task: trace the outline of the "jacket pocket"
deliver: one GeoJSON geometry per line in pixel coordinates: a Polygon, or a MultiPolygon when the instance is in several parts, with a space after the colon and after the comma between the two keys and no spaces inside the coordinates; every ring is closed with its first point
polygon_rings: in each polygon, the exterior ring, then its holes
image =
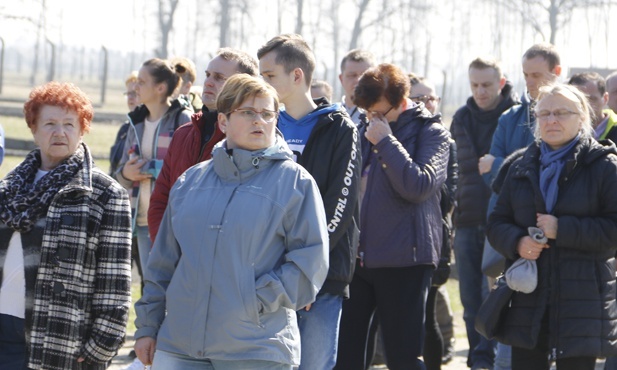
{"type": "Polygon", "coordinates": [[[243,280],[244,280],[243,286],[245,287],[242,299],[244,303],[245,310],[251,322],[255,323],[257,325],[261,325],[260,318],[259,307],[260,307],[257,296],[256,291],[255,275],[254,268],[250,268],[246,274],[243,280]]]}
{"type": "Polygon", "coordinates": [[[48,316],[45,337],[45,341],[44,348],[48,350],[61,347],[65,357],[74,358],[76,359],[80,352],[85,339],[85,314],[83,309],[76,298],[59,292],[62,284],[56,281],[53,288],[54,292],[48,306],[48,316]]]}

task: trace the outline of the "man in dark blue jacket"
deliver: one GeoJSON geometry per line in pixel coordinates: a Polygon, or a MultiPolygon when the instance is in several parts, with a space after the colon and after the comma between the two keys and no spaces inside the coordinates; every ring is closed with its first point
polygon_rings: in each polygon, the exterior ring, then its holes
{"type": "Polygon", "coordinates": [[[472,95],[464,106],[455,113],[450,130],[458,148],[459,178],[453,221],[456,229],[454,244],[454,250],[459,273],[460,295],[464,310],[464,316],[469,344],[468,365],[473,369],[493,369],[495,343],[487,341],[476,332],[474,327],[475,317],[482,302],[488,291],[488,283],[481,270],[481,265],[485,235],[486,213],[491,192],[479,173],[479,159],[489,151],[492,137],[500,115],[518,102],[512,91],[512,86],[503,75],[500,67],[496,61],[476,57],[469,66],[469,78],[472,95]]]}
{"type": "Polygon", "coordinates": [[[313,176],[320,190],[324,203],[330,242],[329,269],[327,278],[314,303],[297,312],[301,338],[301,361],[300,370],[329,369],[334,367],[336,360],[339,324],[342,310],[342,300],[349,297],[349,284],[353,276],[359,232],[358,227],[358,198],[361,158],[358,131],[348,115],[340,106],[331,104],[324,99],[313,101],[310,94],[310,87],[315,64],[314,56],[310,48],[300,35],[287,34],[274,37],[258,50],[260,72],[264,79],[276,89],[280,100],[286,107],[280,111],[278,126],[294,154],[295,160],[313,176]]]}

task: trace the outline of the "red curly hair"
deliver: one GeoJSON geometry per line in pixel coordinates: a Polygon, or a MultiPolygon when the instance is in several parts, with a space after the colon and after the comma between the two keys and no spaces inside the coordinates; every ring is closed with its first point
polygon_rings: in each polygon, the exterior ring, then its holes
{"type": "Polygon", "coordinates": [[[28,100],[24,105],[24,113],[27,124],[31,128],[35,125],[42,107],[46,105],[60,107],[77,114],[80,125],[81,131],[85,133],[89,132],[90,126],[93,116],[93,107],[90,100],[84,92],[76,86],[71,83],[62,83],[53,81],[34,88],[31,92],[28,100]]]}

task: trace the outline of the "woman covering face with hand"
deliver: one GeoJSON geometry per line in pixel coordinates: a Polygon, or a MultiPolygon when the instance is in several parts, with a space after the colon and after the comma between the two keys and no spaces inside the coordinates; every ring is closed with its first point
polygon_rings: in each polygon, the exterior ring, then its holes
{"type": "Polygon", "coordinates": [[[39,148],[31,152],[0,184],[0,369],[105,369],[123,342],[130,301],[130,208],[126,191],[94,165],[90,151],[82,141],[83,134],[88,132],[93,115],[92,105],[84,93],[73,85],[51,82],[33,90],[23,109],[27,123],[39,148]]]}
{"type": "Polygon", "coordinates": [[[137,325],[135,350],[140,360],[156,369],[291,369],[300,360],[300,340],[295,311],[313,302],[326,276],[328,268],[328,240],[324,207],[317,187],[311,176],[292,160],[292,153],[276,129],[278,103],[276,91],[260,79],[239,73],[227,80],[217,99],[218,122],[227,139],[214,148],[212,159],[193,166],[180,177],[172,188],[168,204],[148,262],[151,277],[146,282],[143,296],[136,305],[137,325]]]}
{"type": "Polygon", "coordinates": [[[410,84],[408,76],[399,68],[390,64],[381,64],[364,72],[354,91],[354,103],[367,112],[369,123],[361,132],[362,166],[360,241],[355,272],[350,287],[350,299],[343,302],[337,369],[364,369],[371,362],[366,350],[369,334],[369,325],[374,316],[381,324],[388,369],[425,369],[422,359],[426,299],[431,283],[432,274],[439,260],[442,243],[442,225],[440,203],[440,191],[446,179],[449,153],[449,135],[441,123],[441,115],[431,115],[422,105],[412,102],[409,98],[410,84]]]}
{"type": "Polygon", "coordinates": [[[612,142],[597,142],[592,138],[588,103],[584,95],[572,86],[560,84],[541,88],[535,111],[537,119],[536,140],[510,167],[495,208],[489,219],[487,235],[491,244],[507,258],[507,267],[520,258],[537,261],[537,288],[531,293],[514,292],[511,305],[497,339],[512,346],[512,369],[550,369],[549,358],[557,361],[557,369],[593,369],[596,358],[616,354],[617,326],[617,308],[615,304],[615,268],[612,262],[615,255],[617,235],[617,150],[612,142]],[[536,226],[543,230],[549,241],[545,244],[537,243],[526,233],[529,226],[536,226]]]}

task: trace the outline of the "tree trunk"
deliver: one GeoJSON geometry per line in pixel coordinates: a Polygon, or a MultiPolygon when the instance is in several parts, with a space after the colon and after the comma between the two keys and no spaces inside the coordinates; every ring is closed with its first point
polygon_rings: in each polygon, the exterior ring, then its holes
{"type": "Polygon", "coordinates": [[[164,4],[164,0],[159,0],[159,10],[158,14],[159,16],[159,26],[161,34],[161,43],[160,48],[156,53],[159,58],[166,59],[168,56],[168,46],[170,33],[173,28],[174,15],[178,4],[179,0],[168,0],[169,7],[169,11],[165,13],[164,4]]]}
{"type": "Polygon", "coordinates": [[[549,42],[553,45],[555,45],[555,41],[558,28],[558,21],[560,9],[559,8],[558,0],[551,0],[550,5],[548,9],[549,15],[550,36],[550,40],[549,42]]]}
{"type": "Polygon", "coordinates": [[[362,31],[362,22],[364,14],[370,1],[371,0],[362,0],[358,10],[358,14],[355,20],[353,29],[352,36],[350,43],[349,50],[356,49],[358,46],[358,41],[361,35],[362,31]]]}
{"type": "Polygon", "coordinates": [[[302,0],[297,0],[297,14],[295,32],[297,34],[302,34],[303,24],[303,7],[304,1],[302,0]]]}
{"type": "Polygon", "coordinates": [[[229,45],[229,41],[228,36],[229,31],[230,15],[230,0],[219,0],[220,8],[220,25],[219,44],[220,49],[229,45]]]}
{"type": "Polygon", "coordinates": [[[41,34],[44,30],[45,21],[46,5],[46,0],[42,0],[41,10],[37,26],[36,44],[35,45],[33,65],[32,73],[30,79],[30,85],[34,87],[36,80],[36,76],[38,72],[38,68],[40,49],[41,34]]]}

